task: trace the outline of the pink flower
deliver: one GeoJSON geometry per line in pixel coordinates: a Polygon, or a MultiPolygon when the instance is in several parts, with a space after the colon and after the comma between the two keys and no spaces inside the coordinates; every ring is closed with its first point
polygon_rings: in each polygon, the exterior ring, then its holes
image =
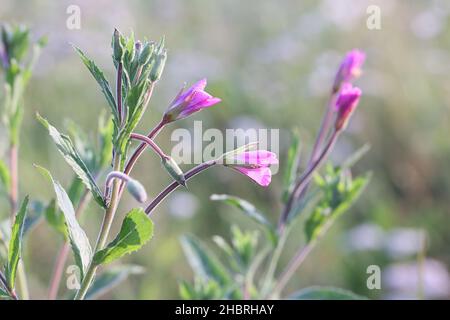
{"type": "Polygon", "coordinates": [[[212,106],[220,102],[221,99],[212,96],[205,91],[204,90],[207,83],[207,79],[202,79],[195,84],[187,90],[182,89],[178,95],[175,98],[164,115],[164,119],[166,123],[181,119],[187,117],[192,114],[201,110],[212,106]]]}
{"type": "Polygon", "coordinates": [[[247,176],[260,185],[266,187],[270,184],[271,180],[272,173],[270,169],[270,165],[274,165],[278,164],[278,160],[276,154],[265,150],[256,150],[254,151],[246,151],[239,153],[231,153],[227,156],[224,157],[224,165],[228,166],[247,176]]]}
{"type": "Polygon", "coordinates": [[[360,89],[356,87],[353,87],[351,84],[347,83],[342,86],[342,87],[336,102],[337,117],[336,119],[335,126],[336,130],[341,130],[346,126],[351,115],[357,106],[359,102],[362,93],[360,89]]]}
{"type": "Polygon", "coordinates": [[[342,62],[336,75],[334,85],[333,87],[335,92],[339,91],[340,88],[343,83],[350,82],[354,78],[358,77],[361,73],[361,67],[365,60],[365,55],[363,52],[356,49],[351,50],[353,51],[348,52],[342,62]]]}

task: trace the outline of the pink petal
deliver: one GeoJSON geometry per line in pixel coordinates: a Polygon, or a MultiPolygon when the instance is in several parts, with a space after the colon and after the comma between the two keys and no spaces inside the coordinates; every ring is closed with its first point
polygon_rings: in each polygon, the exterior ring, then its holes
{"type": "Polygon", "coordinates": [[[191,87],[188,91],[203,91],[205,88],[207,84],[207,80],[205,77],[197,82],[192,86],[191,87]]]}
{"type": "Polygon", "coordinates": [[[207,82],[206,78],[200,80],[189,88],[180,94],[178,96],[172,104],[173,105],[175,105],[181,103],[185,100],[195,92],[204,90],[207,84],[207,82]]]}
{"type": "Polygon", "coordinates": [[[255,169],[250,169],[242,167],[235,167],[236,170],[245,175],[260,185],[264,187],[267,187],[271,182],[271,176],[272,174],[269,168],[265,167],[263,167],[255,169]]]}
{"type": "Polygon", "coordinates": [[[342,87],[335,105],[336,109],[342,111],[347,109],[357,102],[359,99],[362,93],[360,89],[356,87],[354,87],[349,83],[345,83],[342,87]]]}
{"type": "Polygon", "coordinates": [[[264,150],[252,150],[254,151],[249,151],[241,153],[236,155],[235,159],[236,159],[237,163],[246,164],[257,165],[262,166],[266,166],[278,164],[278,160],[276,154],[272,152],[264,150]]]}
{"type": "Polygon", "coordinates": [[[201,103],[211,98],[213,97],[205,91],[194,91],[190,97],[189,98],[188,105],[193,106],[197,105],[198,104],[203,104],[201,103]]]}
{"type": "Polygon", "coordinates": [[[189,103],[180,113],[178,117],[179,118],[183,118],[188,116],[205,108],[208,108],[221,101],[221,99],[213,97],[209,95],[207,95],[211,97],[201,101],[196,104],[191,104],[189,103]]]}

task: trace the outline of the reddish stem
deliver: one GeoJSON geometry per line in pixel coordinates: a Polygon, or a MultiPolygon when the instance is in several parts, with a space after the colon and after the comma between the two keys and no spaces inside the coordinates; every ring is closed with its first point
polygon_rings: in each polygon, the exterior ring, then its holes
{"type": "Polygon", "coordinates": [[[131,139],[133,139],[141,141],[149,146],[162,158],[166,159],[169,157],[168,156],[164,154],[164,153],[160,148],[153,140],[146,136],[136,133],[132,133],[130,136],[131,139]]]}
{"type": "Polygon", "coordinates": [[[320,150],[328,132],[329,132],[333,114],[335,102],[336,102],[336,94],[333,93],[330,98],[324,117],[323,115],[321,126],[314,145],[310,160],[309,159],[308,166],[316,161],[320,154],[320,150]]]}
{"type": "MultiPolygon", "coordinates": [[[[180,185],[177,181],[174,181],[163,190],[149,205],[145,210],[146,214],[150,216],[152,212],[159,204],[164,199],[180,185]]],[[[201,164],[193,168],[186,173],[185,176],[186,181],[203,171],[216,164],[216,160],[212,160],[201,164]]]]}
{"type": "Polygon", "coordinates": [[[323,149],[323,150],[314,163],[312,163],[302,175],[293,190],[282,214],[280,217],[278,228],[279,234],[283,232],[290,212],[296,200],[304,191],[307,187],[309,183],[312,178],[313,174],[320,166],[331,151],[333,147],[336,142],[340,132],[342,132],[334,130],[327,144],[323,149]]]}

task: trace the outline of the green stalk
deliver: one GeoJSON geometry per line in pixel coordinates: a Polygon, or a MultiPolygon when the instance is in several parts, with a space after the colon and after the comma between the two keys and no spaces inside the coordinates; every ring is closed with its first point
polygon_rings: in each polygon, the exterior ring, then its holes
{"type": "Polygon", "coordinates": [[[273,279],[281,254],[283,251],[290,229],[288,226],[281,235],[276,247],[274,251],[267,270],[262,288],[262,296],[266,296],[269,293],[273,283],[273,279]]]}
{"type": "MultiPolygon", "coordinates": [[[[112,188],[110,204],[106,210],[99,235],[97,241],[94,251],[94,254],[92,258],[88,269],[81,284],[81,286],[75,297],[76,300],[83,300],[95,276],[98,266],[94,263],[93,258],[96,253],[101,250],[105,247],[112,224],[120,198],[119,194],[120,182],[119,180],[115,179],[113,183],[113,188],[112,188]]],[[[114,160],[114,164],[113,171],[120,171],[121,156],[116,156],[114,160]]]]}

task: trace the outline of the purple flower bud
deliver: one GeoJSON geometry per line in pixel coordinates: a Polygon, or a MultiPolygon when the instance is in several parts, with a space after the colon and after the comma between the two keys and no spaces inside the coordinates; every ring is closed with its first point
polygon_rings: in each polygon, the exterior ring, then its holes
{"type": "Polygon", "coordinates": [[[351,84],[347,83],[342,86],[337,99],[336,104],[337,116],[335,124],[335,129],[338,130],[345,129],[346,126],[351,115],[357,106],[359,102],[362,93],[360,89],[356,87],[353,87],[351,84]]]}
{"type": "Polygon", "coordinates": [[[205,91],[204,90],[207,83],[207,79],[202,79],[195,84],[187,90],[182,89],[174,100],[171,104],[168,109],[164,115],[164,121],[167,123],[177,120],[185,118],[189,116],[194,113],[206,108],[210,107],[220,102],[221,99],[212,96],[205,91]]]}
{"type": "Polygon", "coordinates": [[[353,51],[348,52],[342,62],[336,75],[333,87],[333,92],[338,92],[341,87],[343,83],[349,82],[353,79],[357,77],[361,74],[361,67],[365,60],[365,55],[363,52],[356,49],[351,50],[353,51]]]}

